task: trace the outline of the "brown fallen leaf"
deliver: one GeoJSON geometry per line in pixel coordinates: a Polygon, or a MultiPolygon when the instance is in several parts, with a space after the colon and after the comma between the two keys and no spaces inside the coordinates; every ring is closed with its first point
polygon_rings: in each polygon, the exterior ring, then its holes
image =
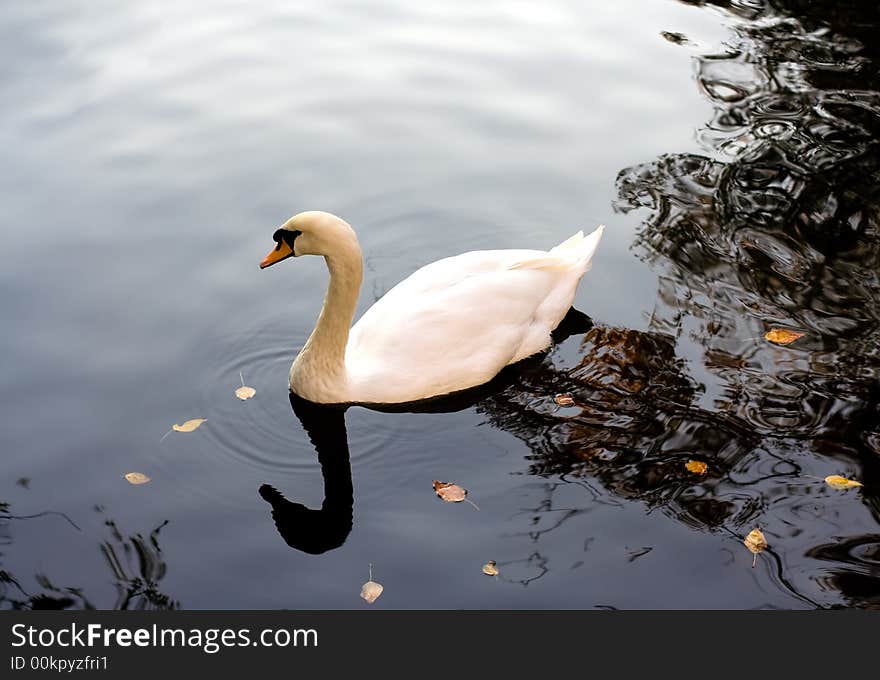
{"type": "Polygon", "coordinates": [[[452,483],[435,480],[432,483],[434,489],[438,496],[445,501],[450,502],[459,502],[465,500],[467,491],[461,487],[452,483]]]}
{"type": "Polygon", "coordinates": [[[824,481],[833,488],[838,489],[846,489],[863,487],[862,483],[858,481],[849,479],[838,475],[831,475],[824,478],[824,481]]]}
{"type": "Polygon", "coordinates": [[[753,553],[753,561],[752,568],[756,566],[757,555],[769,546],[761,529],[755,528],[747,535],[743,542],[746,547],[753,553]]]}
{"type": "Polygon", "coordinates": [[[447,502],[459,502],[466,501],[472,505],[475,509],[479,510],[478,506],[467,498],[467,490],[453,483],[445,482],[434,480],[432,483],[436,494],[443,500],[447,502]]]}
{"type": "Polygon", "coordinates": [[[242,400],[246,400],[253,397],[256,393],[255,389],[244,384],[242,372],[240,372],[241,386],[235,390],[235,395],[238,399],[242,400]]]}
{"type": "Polygon", "coordinates": [[[764,334],[765,339],[775,344],[782,345],[787,345],[792,343],[805,335],[805,333],[803,332],[785,329],[771,329],[764,334]]]}
{"type": "Polygon", "coordinates": [[[482,570],[483,573],[490,576],[496,576],[500,573],[496,565],[497,564],[495,560],[490,560],[487,564],[483,565],[482,570]]]}
{"type": "Polygon", "coordinates": [[[369,566],[369,580],[363,584],[360,595],[367,603],[371,604],[383,593],[384,588],[380,583],[372,581],[372,563],[369,566]]]}
{"type": "Polygon", "coordinates": [[[124,478],[130,483],[134,485],[138,485],[146,483],[152,480],[146,474],[138,472],[129,472],[124,475],[124,478]]]}
{"type": "Polygon", "coordinates": [[[685,466],[688,471],[692,473],[701,475],[706,473],[708,468],[707,464],[704,462],[690,459],[686,462],[685,466]]]}
{"type": "Polygon", "coordinates": [[[571,395],[566,393],[556,394],[554,398],[556,404],[562,407],[569,407],[575,405],[575,401],[571,395]]]}

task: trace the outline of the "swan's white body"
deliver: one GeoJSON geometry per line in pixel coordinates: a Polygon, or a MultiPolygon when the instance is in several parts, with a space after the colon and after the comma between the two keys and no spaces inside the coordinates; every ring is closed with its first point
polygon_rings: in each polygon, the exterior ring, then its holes
{"type": "Polygon", "coordinates": [[[296,232],[294,254],[324,254],[332,278],[316,328],[291,367],[289,382],[291,391],[316,403],[349,403],[390,404],[412,402],[474,387],[492,379],[503,367],[549,348],[552,332],[570,309],[580,279],[586,272],[603,233],[603,226],[585,237],[581,231],[548,252],[536,250],[503,250],[473,251],[429,263],[395,286],[371,307],[349,331],[362,277],[362,258],[354,232],[345,222],[327,213],[303,213],[291,219],[283,228],[296,232]],[[319,231],[322,238],[309,238],[319,231]]]}

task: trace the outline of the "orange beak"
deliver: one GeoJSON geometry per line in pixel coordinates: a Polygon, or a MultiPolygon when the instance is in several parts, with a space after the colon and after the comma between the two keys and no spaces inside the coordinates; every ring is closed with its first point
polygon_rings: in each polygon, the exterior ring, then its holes
{"type": "Polygon", "coordinates": [[[280,241],[276,247],[271,251],[267,255],[260,263],[260,268],[263,269],[294,255],[292,248],[284,241],[280,241]]]}

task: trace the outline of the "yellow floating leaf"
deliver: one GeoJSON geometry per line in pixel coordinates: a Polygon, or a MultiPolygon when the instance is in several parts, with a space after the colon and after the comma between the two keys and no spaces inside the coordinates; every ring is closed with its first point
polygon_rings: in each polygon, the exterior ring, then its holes
{"type": "Polygon", "coordinates": [[[687,470],[692,473],[701,475],[706,473],[708,468],[707,464],[705,462],[694,460],[688,460],[685,465],[687,470]]]}
{"type": "Polygon", "coordinates": [[[757,555],[769,546],[761,529],[755,528],[747,535],[743,542],[746,547],[754,554],[752,567],[754,568],[756,564],[757,555]]]}
{"type": "Polygon", "coordinates": [[[242,372],[240,371],[241,386],[235,390],[235,396],[241,400],[246,400],[253,397],[256,393],[256,390],[253,388],[245,385],[242,372]]]}
{"type": "Polygon", "coordinates": [[[146,474],[139,472],[129,472],[124,475],[124,477],[130,484],[137,485],[144,484],[152,480],[146,474]]]}
{"type": "Polygon", "coordinates": [[[575,401],[571,395],[566,393],[565,393],[555,395],[554,399],[556,404],[563,407],[569,407],[575,405],[575,401]]]}
{"type": "Polygon", "coordinates": [[[256,390],[254,388],[247,386],[241,386],[235,390],[235,395],[238,399],[242,400],[246,400],[253,397],[256,393],[256,390]]]}
{"type": "Polygon", "coordinates": [[[783,345],[787,345],[797,340],[806,334],[803,332],[784,329],[771,329],[764,334],[765,339],[775,344],[783,345]]]}
{"type": "Polygon", "coordinates": [[[371,604],[380,596],[384,589],[382,585],[373,581],[369,581],[364,583],[361,590],[361,597],[367,602],[371,604]]]}
{"type": "Polygon", "coordinates": [[[184,433],[192,432],[200,427],[207,420],[200,418],[188,420],[180,425],[176,424],[172,425],[172,430],[178,432],[186,432],[184,433]]]}
{"type": "Polygon", "coordinates": [[[846,489],[862,487],[862,483],[858,481],[849,479],[838,475],[831,475],[824,478],[824,481],[830,486],[836,489],[846,489]]]}
{"type": "Polygon", "coordinates": [[[482,570],[483,573],[490,576],[496,576],[499,574],[499,570],[497,568],[495,560],[490,560],[487,564],[483,565],[482,570]]]}
{"type": "Polygon", "coordinates": [[[453,483],[445,482],[434,480],[432,483],[436,494],[443,500],[447,502],[459,502],[466,501],[479,511],[478,506],[466,498],[467,494],[467,490],[453,483]]]}
{"type": "Polygon", "coordinates": [[[367,582],[363,584],[360,595],[367,603],[371,604],[383,593],[384,588],[380,583],[372,581],[372,565],[370,565],[370,576],[367,582]]]}

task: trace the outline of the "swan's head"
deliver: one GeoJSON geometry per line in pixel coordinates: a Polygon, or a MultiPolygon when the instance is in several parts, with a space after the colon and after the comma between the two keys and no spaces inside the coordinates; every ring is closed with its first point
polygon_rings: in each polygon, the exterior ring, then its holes
{"type": "Polygon", "coordinates": [[[260,262],[260,268],[265,268],[289,257],[308,255],[332,256],[337,253],[354,251],[359,254],[359,248],[356,236],[350,225],[340,218],[329,213],[318,211],[309,211],[296,214],[276,230],[273,236],[277,246],[260,262]]]}

